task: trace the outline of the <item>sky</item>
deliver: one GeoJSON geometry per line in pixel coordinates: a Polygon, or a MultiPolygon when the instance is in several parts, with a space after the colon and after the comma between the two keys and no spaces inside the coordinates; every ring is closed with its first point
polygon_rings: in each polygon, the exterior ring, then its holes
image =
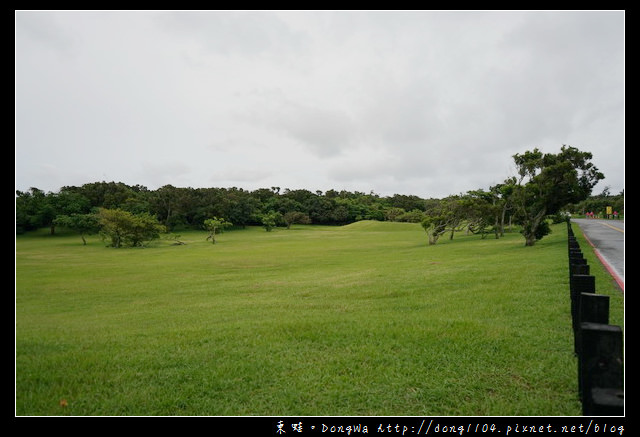
{"type": "Polygon", "coordinates": [[[47,192],[92,182],[113,181],[155,189],[168,184],[178,187],[236,187],[248,190],[275,187],[325,191],[329,189],[438,198],[478,189],[487,189],[516,174],[512,155],[537,148],[546,153],[558,153],[564,144],[593,154],[592,162],[606,177],[593,190],[597,195],[607,186],[613,195],[624,189],[625,92],[625,11],[45,11],[15,11],[15,190],[35,187],[47,192]]]}

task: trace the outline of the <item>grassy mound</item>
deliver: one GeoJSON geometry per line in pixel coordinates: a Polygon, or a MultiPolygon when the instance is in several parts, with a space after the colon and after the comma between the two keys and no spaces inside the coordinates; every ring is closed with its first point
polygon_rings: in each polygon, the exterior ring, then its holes
{"type": "Polygon", "coordinates": [[[342,230],[358,232],[368,231],[381,232],[416,231],[424,232],[418,223],[391,222],[384,222],[372,220],[363,220],[361,221],[355,222],[341,227],[342,230]]]}

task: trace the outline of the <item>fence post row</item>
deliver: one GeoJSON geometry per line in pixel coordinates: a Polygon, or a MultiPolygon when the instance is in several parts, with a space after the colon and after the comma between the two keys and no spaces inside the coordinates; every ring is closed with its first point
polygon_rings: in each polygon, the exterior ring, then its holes
{"type": "Polygon", "coordinates": [[[578,391],[582,404],[582,413],[586,416],[624,416],[624,409],[623,345],[621,327],[609,325],[609,296],[596,294],[594,276],[590,275],[590,269],[581,251],[572,229],[569,219],[567,222],[568,230],[569,284],[572,321],[574,336],[574,351],[577,357],[578,377],[578,391]]]}

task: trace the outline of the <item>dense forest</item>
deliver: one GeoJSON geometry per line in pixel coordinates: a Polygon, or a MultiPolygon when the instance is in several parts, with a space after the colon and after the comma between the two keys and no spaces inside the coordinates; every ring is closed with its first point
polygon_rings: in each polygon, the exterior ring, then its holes
{"type": "MultiPolygon", "coordinates": [[[[488,205],[501,205],[501,217],[508,220],[510,216],[507,185],[503,184],[488,191],[478,190],[441,199],[398,194],[384,197],[374,193],[329,190],[325,192],[273,187],[250,191],[239,188],[183,188],[167,185],[152,191],[144,186],[105,181],[88,183],[81,186],[66,186],[55,192],[45,192],[37,188],[16,192],[16,234],[48,226],[54,234],[59,217],[94,213],[100,208],[122,210],[134,214],[150,214],[169,230],[189,228],[203,229],[205,220],[215,217],[222,217],[237,227],[252,225],[263,225],[267,216],[274,221],[275,226],[287,226],[293,223],[307,223],[331,225],[342,225],[361,220],[420,222],[429,212],[454,203],[459,206],[465,202],[474,201],[477,210],[479,200],[488,205]]],[[[579,203],[567,206],[567,211],[577,215],[587,212],[603,213],[609,205],[620,214],[624,214],[624,192],[612,196],[606,188],[601,194],[593,196],[579,203]]]]}
{"type": "Polygon", "coordinates": [[[153,191],[141,185],[130,186],[120,182],[95,182],[77,186],[64,186],[57,192],[44,192],[37,188],[16,192],[16,232],[20,233],[43,227],[51,227],[55,233],[55,218],[60,215],[87,214],[100,208],[124,210],[134,214],[149,213],[170,230],[188,227],[202,229],[205,220],[214,217],[223,217],[236,226],[261,225],[265,214],[273,214],[279,225],[286,225],[285,217],[315,224],[341,225],[364,219],[379,220],[413,221],[437,200],[426,200],[412,195],[398,195],[382,197],[374,193],[340,191],[312,192],[305,189],[290,190],[277,187],[266,188],[250,191],[239,188],[183,188],[166,185],[153,191]]]}

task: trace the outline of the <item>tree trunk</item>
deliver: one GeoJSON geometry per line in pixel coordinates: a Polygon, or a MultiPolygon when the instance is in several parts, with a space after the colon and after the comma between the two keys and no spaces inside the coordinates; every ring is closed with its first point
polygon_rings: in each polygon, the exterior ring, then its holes
{"type": "Polygon", "coordinates": [[[436,232],[432,231],[427,231],[429,245],[434,245],[436,244],[439,237],[436,232]]]}
{"type": "MultiPolygon", "coordinates": [[[[534,216],[531,220],[531,224],[527,232],[523,234],[525,238],[525,246],[534,246],[536,240],[536,236],[539,225],[546,215],[546,208],[544,208],[534,216]]],[[[526,229],[526,223],[525,226],[526,229]]]]}
{"type": "Polygon", "coordinates": [[[500,236],[504,236],[505,219],[506,211],[506,207],[502,209],[502,214],[500,220],[500,236]]]}
{"type": "Polygon", "coordinates": [[[214,243],[215,245],[215,230],[212,232],[211,232],[207,238],[207,240],[211,239],[213,245],[214,243]]]}

